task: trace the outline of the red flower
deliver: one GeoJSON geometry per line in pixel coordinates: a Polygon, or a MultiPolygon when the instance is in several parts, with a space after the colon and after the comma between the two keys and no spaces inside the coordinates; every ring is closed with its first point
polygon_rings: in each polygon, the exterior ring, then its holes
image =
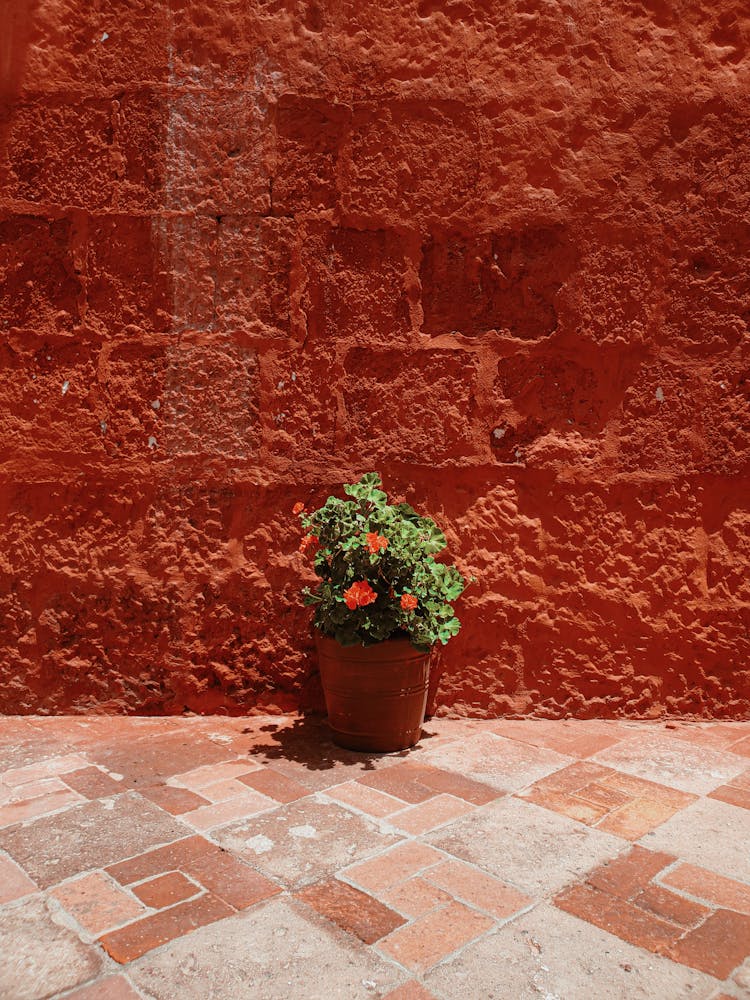
{"type": "Polygon", "coordinates": [[[404,611],[411,612],[415,610],[418,605],[418,601],[412,594],[405,593],[401,596],[400,605],[404,611]]]}
{"type": "Polygon", "coordinates": [[[304,503],[298,502],[293,505],[292,511],[293,515],[297,515],[304,511],[305,507],[304,503]]]}
{"type": "Polygon", "coordinates": [[[299,550],[300,552],[305,553],[309,547],[313,546],[316,547],[319,545],[319,540],[317,536],[311,534],[307,534],[302,539],[300,543],[299,550]]]}
{"type": "Polygon", "coordinates": [[[360,606],[366,606],[376,601],[377,595],[367,581],[356,581],[343,594],[346,605],[351,611],[360,606]]]}
{"type": "Polygon", "coordinates": [[[371,554],[377,553],[380,549],[384,549],[388,547],[388,539],[384,536],[378,535],[376,532],[366,533],[366,541],[368,549],[371,554]]]}

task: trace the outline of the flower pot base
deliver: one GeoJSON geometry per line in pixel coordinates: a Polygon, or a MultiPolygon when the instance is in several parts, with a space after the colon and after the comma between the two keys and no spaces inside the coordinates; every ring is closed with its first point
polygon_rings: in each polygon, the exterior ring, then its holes
{"type": "Polygon", "coordinates": [[[385,753],[408,749],[420,740],[427,698],[430,654],[417,651],[408,640],[392,639],[369,647],[359,646],[343,647],[331,638],[317,634],[316,638],[321,676],[333,741],[338,746],[356,751],[385,753]]]}

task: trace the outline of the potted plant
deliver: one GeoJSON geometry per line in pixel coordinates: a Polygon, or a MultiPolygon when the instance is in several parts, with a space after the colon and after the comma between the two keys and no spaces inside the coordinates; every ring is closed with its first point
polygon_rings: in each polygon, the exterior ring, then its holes
{"type": "Polygon", "coordinates": [[[445,644],[461,628],[451,603],[464,591],[465,581],[457,569],[434,559],[446,546],[445,536],[432,520],[417,513],[408,503],[390,504],[377,472],[365,473],[358,483],[343,486],[349,500],[330,496],[320,508],[309,513],[301,502],[292,511],[300,517],[304,535],[299,549],[314,553],[314,569],[320,579],[315,587],[304,589],[305,604],[315,607],[313,621],[320,671],[334,742],[351,749],[387,752],[411,747],[420,737],[427,696],[430,651],[437,642],[445,644]]]}

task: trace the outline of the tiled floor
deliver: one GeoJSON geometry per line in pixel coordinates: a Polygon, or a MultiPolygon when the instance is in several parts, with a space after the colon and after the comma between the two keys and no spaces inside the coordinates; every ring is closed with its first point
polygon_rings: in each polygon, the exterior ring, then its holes
{"type": "Polygon", "coordinates": [[[0,718],[0,999],[73,998],[77,1000],[238,1000],[324,1000],[524,1000],[750,998],[750,722],[724,724],[512,721],[432,721],[414,751],[384,756],[349,753],[333,747],[321,720],[255,717],[246,719],[0,718]]]}

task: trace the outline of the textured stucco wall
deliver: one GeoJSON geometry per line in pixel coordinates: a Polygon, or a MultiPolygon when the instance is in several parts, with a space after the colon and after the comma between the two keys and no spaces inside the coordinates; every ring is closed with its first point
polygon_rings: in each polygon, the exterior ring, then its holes
{"type": "Polygon", "coordinates": [[[243,2],[4,0],[0,17],[0,711],[238,712],[320,704],[306,616],[296,596],[304,567],[289,510],[296,499],[314,502],[359,473],[377,468],[390,488],[446,525],[463,569],[479,577],[459,607],[465,629],[436,659],[434,707],[470,713],[746,716],[750,706],[750,407],[747,377],[750,310],[750,14],[745,0],[247,0],[243,2]]]}

